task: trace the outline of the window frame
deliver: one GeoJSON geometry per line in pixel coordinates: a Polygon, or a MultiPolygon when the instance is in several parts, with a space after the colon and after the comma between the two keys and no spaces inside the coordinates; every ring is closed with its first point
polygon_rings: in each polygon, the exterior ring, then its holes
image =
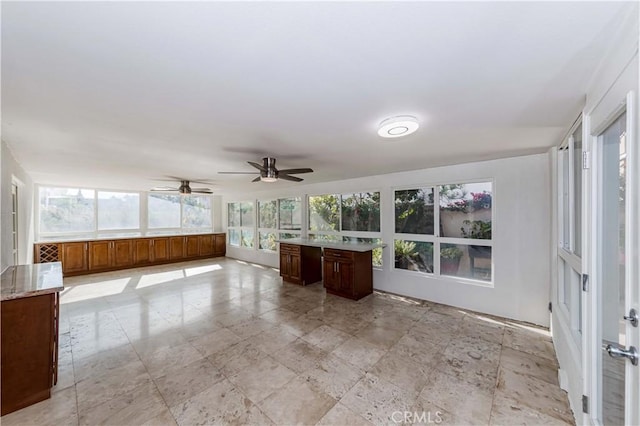
{"type": "Polygon", "coordinates": [[[459,179],[395,186],[391,188],[391,202],[393,206],[393,238],[388,257],[393,272],[429,279],[437,279],[493,288],[495,284],[495,259],[494,244],[496,225],[495,217],[496,201],[496,185],[495,178],[488,177],[484,178],[459,179]],[[476,239],[457,237],[440,237],[440,192],[439,188],[445,185],[460,184],[473,184],[475,183],[490,183],[492,200],[491,211],[491,217],[492,239],[476,239]],[[396,191],[416,190],[423,188],[434,188],[434,235],[428,234],[395,233],[395,201],[396,191]],[[442,275],[440,253],[442,244],[451,244],[467,246],[475,245],[491,247],[491,280],[489,281],[453,275],[442,275]],[[433,273],[396,268],[395,263],[395,240],[433,243],[433,273]]]}

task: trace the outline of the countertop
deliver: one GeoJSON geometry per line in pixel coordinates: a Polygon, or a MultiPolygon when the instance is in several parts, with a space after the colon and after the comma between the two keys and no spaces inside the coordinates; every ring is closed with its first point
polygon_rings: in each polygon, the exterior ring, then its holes
{"type": "Polygon", "coordinates": [[[354,242],[337,242],[321,241],[299,238],[295,238],[291,239],[275,240],[279,243],[297,245],[344,250],[358,252],[365,252],[381,247],[386,247],[386,244],[377,244],[354,242]]]}
{"type": "Polygon", "coordinates": [[[52,262],[27,265],[10,266],[1,274],[1,301],[23,298],[58,292],[64,290],[62,273],[61,262],[52,262]]]}
{"type": "Polygon", "coordinates": [[[81,236],[77,238],[55,238],[36,241],[33,244],[48,244],[63,243],[84,242],[99,241],[122,240],[144,239],[163,238],[186,236],[215,235],[226,234],[220,231],[214,231],[216,232],[200,233],[191,233],[169,234],[146,235],[144,236],[140,235],[136,236],[133,235],[129,236],[109,236],[107,235],[94,238],[92,237],[81,236]]]}

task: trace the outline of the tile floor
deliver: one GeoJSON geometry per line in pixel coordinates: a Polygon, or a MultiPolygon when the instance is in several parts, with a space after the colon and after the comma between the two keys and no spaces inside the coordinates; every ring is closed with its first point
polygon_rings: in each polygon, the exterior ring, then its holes
{"type": "Polygon", "coordinates": [[[283,283],[274,269],[225,258],[67,278],[61,300],[59,380],[51,399],[3,417],[2,425],[123,425],[282,424],[359,425],[408,423],[473,424],[559,424],[574,423],[565,394],[558,386],[554,350],[547,330],[442,305],[378,293],[356,302],[324,294],[321,284],[304,287],[283,283]]]}

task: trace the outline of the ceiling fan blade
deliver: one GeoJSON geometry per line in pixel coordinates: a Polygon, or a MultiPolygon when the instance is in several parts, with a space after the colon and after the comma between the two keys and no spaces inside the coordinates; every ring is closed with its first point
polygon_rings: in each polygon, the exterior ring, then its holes
{"type": "Polygon", "coordinates": [[[252,180],[251,182],[257,182],[261,181],[261,176],[258,176],[258,177],[252,180]]]}
{"type": "Polygon", "coordinates": [[[259,164],[254,162],[248,161],[248,165],[249,164],[261,171],[266,172],[267,170],[266,168],[259,164]]]}
{"type": "Polygon", "coordinates": [[[290,175],[282,174],[281,171],[278,175],[278,179],[286,180],[290,181],[299,182],[303,181],[304,179],[293,176],[288,176],[290,175]]]}
{"type": "Polygon", "coordinates": [[[192,189],[191,191],[192,193],[209,194],[213,194],[213,191],[209,189],[205,188],[199,188],[197,189],[192,189]]]}
{"type": "Polygon", "coordinates": [[[210,191],[211,193],[212,189],[210,188],[203,187],[200,187],[196,188],[191,188],[192,191],[210,191]]]}
{"type": "Polygon", "coordinates": [[[155,187],[154,189],[153,187],[150,191],[156,192],[169,191],[178,191],[178,188],[164,187],[155,187]]]}
{"type": "Polygon", "coordinates": [[[279,170],[279,173],[292,174],[312,173],[314,171],[310,168],[298,168],[294,169],[291,169],[279,170]]]}

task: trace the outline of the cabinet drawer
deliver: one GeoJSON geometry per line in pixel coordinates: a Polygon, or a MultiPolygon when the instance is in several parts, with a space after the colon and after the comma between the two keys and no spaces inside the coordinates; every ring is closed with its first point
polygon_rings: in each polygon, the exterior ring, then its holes
{"type": "Polygon", "coordinates": [[[324,256],[327,258],[339,258],[353,260],[354,258],[354,252],[350,251],[331,249],[328,248],[324,249],[324,256]]]}
{"type": "Polygon", "coordinates": [[[281,252],[294,253],[300,253],[301,249],[302,248],[298,245],[294,245],[280,243],[280,250],[281,252]]]}

